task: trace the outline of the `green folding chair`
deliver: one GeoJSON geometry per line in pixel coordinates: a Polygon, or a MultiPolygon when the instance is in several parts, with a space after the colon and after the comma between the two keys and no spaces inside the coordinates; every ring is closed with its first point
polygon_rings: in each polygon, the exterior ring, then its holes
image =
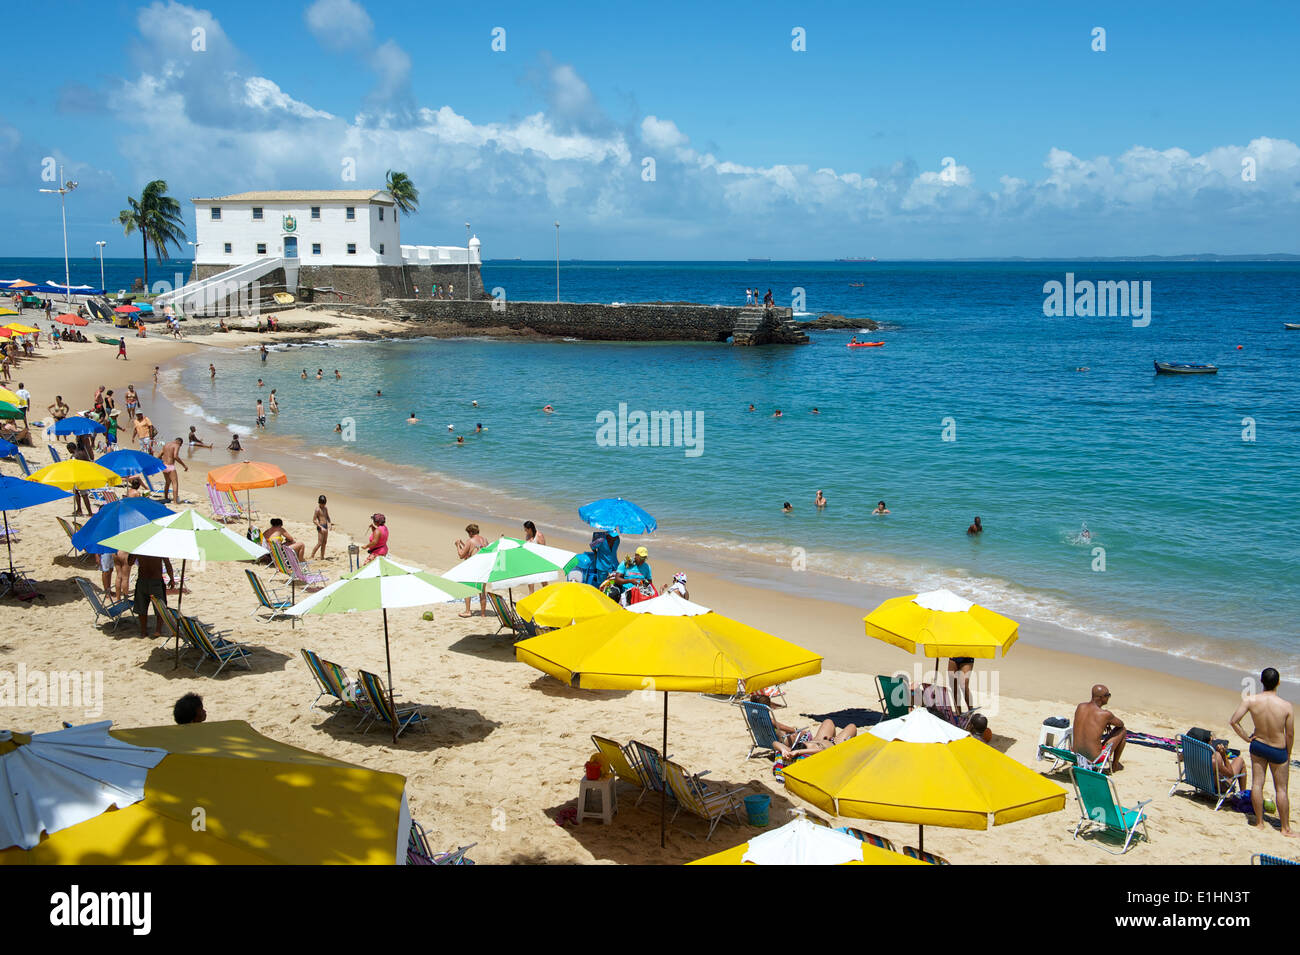
{"type": "Polygon", "coordinates": [[[1145,807],[1151,803],[1150,799],[1139,802],[1134,808],[1125,808],[1120,802],[1112,779],[1097,771],[1075,766],[1071,771],[1072,778],[1081,813],[1081,817],[1074,832],[1075,840],[1085,828],[1124,836],[1124,847],[1117,852],[1102,846],[1105,851],[1121,855],[1127,852],[1140,826],[1143,837],[1149,839],[1146,827],[1145,807]]]}

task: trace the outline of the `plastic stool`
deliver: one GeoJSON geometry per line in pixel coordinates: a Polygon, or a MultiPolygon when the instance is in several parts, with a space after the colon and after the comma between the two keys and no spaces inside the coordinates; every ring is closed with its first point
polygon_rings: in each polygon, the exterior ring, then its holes
{"type": "MultiPolygon", "coordinates": [[[[1065,727],[1056,727],[1043,724],[1041,728],[1037,752],[1041,754],[1041,747],[1045,745],[1061,749],[1069,749],[1072,741],[1072,724],[1065,727]]],[[[1043,759],[1040,754],[1037,759],[1043,759]]]]}
{"type": "Polygon", "coordinates": [[[606,824],[610,823],[617,810],[616,777],[611,774],[598,780],[589,780],[585,778],[581,779],[576,822],[580,824],[585,817],[599,818],[606,824]],[[592,808],[592,802],[599,802],[598,807],[592,808]]]}

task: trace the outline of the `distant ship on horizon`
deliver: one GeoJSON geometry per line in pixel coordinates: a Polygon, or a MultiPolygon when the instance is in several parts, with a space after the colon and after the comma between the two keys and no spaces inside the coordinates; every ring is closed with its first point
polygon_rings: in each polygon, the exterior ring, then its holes
{"type": "Polygon", "coordinates": [[[834,261],[838,263],[873,263],[877,261],[876,257],[872,256],[873,257],[855,257],[839,258],[834,261]]]}
{"type": "Polygon", "coordinates": [[[768,263],[773,260],[770,258],[748,258],[746,262],[755,263],[768,263]]]}

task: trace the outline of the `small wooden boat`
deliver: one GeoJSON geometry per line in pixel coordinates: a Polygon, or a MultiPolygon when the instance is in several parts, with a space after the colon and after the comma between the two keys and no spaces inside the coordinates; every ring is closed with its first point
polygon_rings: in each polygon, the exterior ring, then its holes
{"type": "Polygon", "coordinates": [[[291,293],[283,292],[276,292],[272,294],[276,303],[282,306],[286,306],[294,303],[295,297],[291,293]]]}
{"type": "Polygon", "coordinates": [[[1300,323],[1284,323],[1284,328],[1288,330],[1300,330],[1300,323]]]}
{"type": "Polygon", "coordinates": [[[1216,374],[1218,370],[1217,366],[1210,364],[1171,363],[1154,361],[1156,374],[1216,374]]]}
{"type": "Polygon", "coordinates": [[[852,282],[854,283],[849,283],[849,287],[854,288],[861,288],[865,287],[865,283],[861,282],[852,282]]]}
{"type": "Polygon", "coordinates": [[[120,343],[120,339],[117,337],[112,337],[100,335],[95,335],[96,342],[97,341],[104,344],[111,345],[117,347],[120,343]]]}
{"type": "Polygon", "coordinates": [[[872,347],[879,347],[884,345],[885,341],[879,341],[877,342],[852,342],[847,344],[847,347],[851,348],[872,347]]]}

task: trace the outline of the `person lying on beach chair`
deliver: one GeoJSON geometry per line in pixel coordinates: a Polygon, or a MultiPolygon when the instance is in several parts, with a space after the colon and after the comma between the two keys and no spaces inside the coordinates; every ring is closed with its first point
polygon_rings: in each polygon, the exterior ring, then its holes
{"type": "MultiPolygon", "coordinates": [[[[857,733],[857,725],[849,724],[842,729],[837,728],[831,720],[825,720],[818,726],[801,729],[783,724],[773,716],[772,723],[780,736],[772,743],[772,748],[780,755],[787,758],[816,753],[854,737],[857,733]]],[[[761,697],[756,696],[753,702],[759,702],[761,697]]]]}
{"type": "Polygon", "coordinates": [[[1073,719],[1072,749],[1080,758],[1080,765],[1090,768],[1102,760],[1103,751],[1109,749],[1112,772],[1124,769],[1120,759],[1127,735],[1123,721],[1105,708],[1111,696],[1110,692],[1106,686],[1098,684],[1092,687],[1090,700],[1078,705],[1073,719]]]}

